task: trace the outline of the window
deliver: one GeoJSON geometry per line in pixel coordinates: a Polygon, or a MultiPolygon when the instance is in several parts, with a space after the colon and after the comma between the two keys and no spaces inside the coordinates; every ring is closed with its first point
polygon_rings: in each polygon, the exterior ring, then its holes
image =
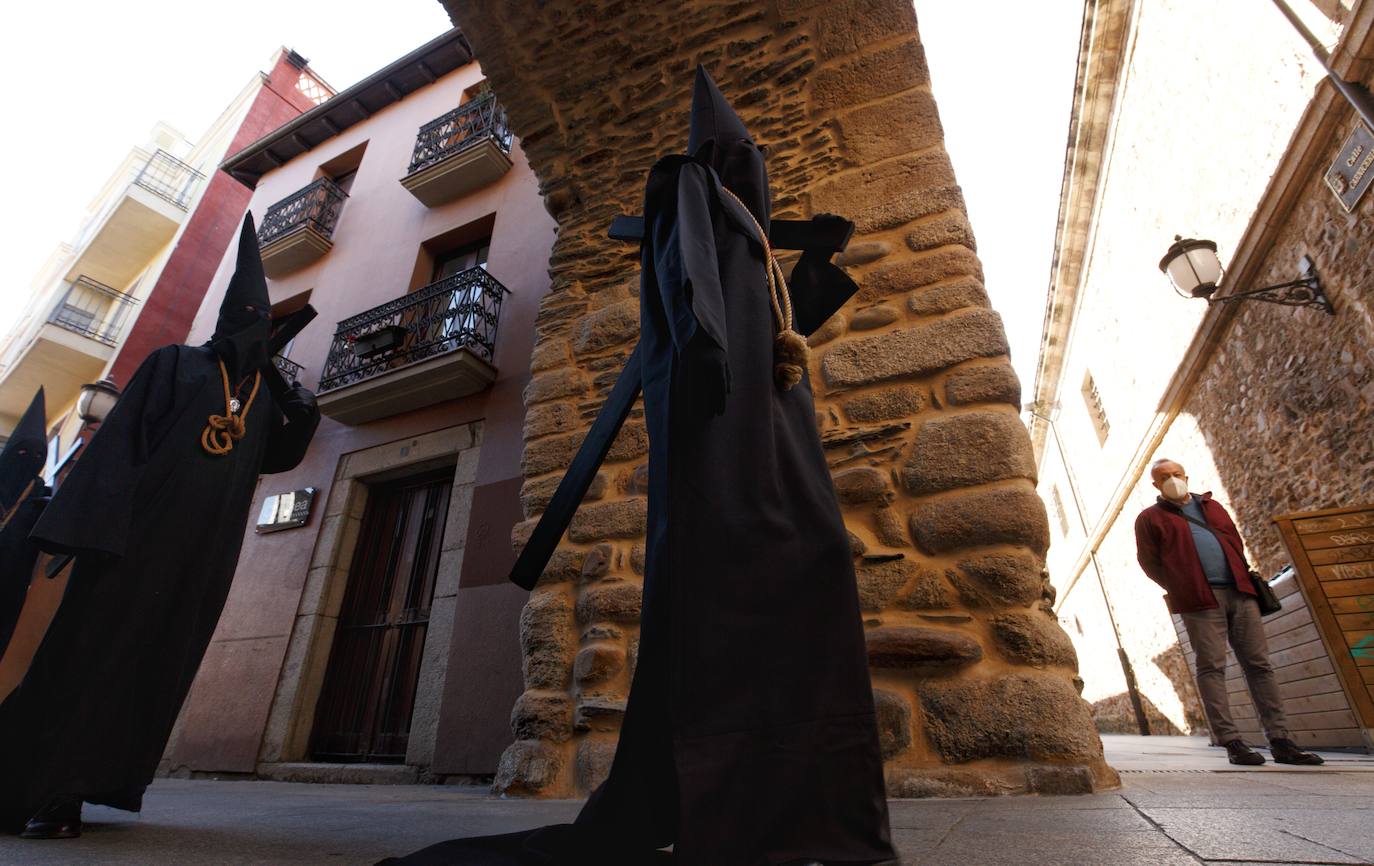
{"type": "Polygon", "coordinates": [[[1104,445],[1109,434],[1110,428],[1101,396],[1090,372],[1086,370],[1082,388],[1082,393],[1090,416],[1094,425],[1100,445],[1104,445]]]}
{"type": "Polygon", "coordinates": [[[364,142],[321,164],[319,168],[319,174],[329,179],[346,194],[350,193],[354,178],[360,166],[368,143],[364,142]]]}
{"type": "Polygon", "coordinates": [[[490,237],[486,237],[448,252],[436,254],[431,282],[435,282],[465,270],[476,267],[486,268],[490,244],[490,237]]]}
{"type": "Polygon", "coordinates": [[[1062,535],[1066,537],[1069,533],[1069,524],[1063,500],[1059,489],[1057,485],[1052,485],[1051,491],[1053,504],[1055,508],[1062,535]]]}

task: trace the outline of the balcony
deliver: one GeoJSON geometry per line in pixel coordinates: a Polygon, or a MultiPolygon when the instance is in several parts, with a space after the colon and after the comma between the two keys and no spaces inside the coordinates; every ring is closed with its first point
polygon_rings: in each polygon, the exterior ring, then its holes
{"type": "Polygon", "coordinates": [[[272,363],[282,375],[286,382],[290,383],[299,381],[304,370],[303,366],[279,355],[272,356],[272,363]]]}
{"type": "Polygon", "coordinates": [[[474,394],[488,387],[498,375],[492,363],[501,303],[508,290],[480,266],[455,274],[408,295],[339,322],[320,380],[317,398],[321,412],[345,424],[358,424],[474,394]]]}
{"type": "Polygon", "coordinates": [[[69,281],[83,276],[107,285],[127,286],[173,238],[186,215],[203,174],[164,151],[158,149],[139,165],[127,185],[111,198],[104,212],[89,222],[83,236],[76,244],[78,253],[66,275],[69,281]]]}
{"type": "Polygon", "coordinates": [[[470,102],[422,126],[419,131],[408,173],[401,181],[402,185],[427,207],[434,207],[451,201],[496,181],[510,169],[512,161],[509,155],[513,137],[507,125],[505,112],[492,93],[470,102]]]}
{"type": "Polygon", "coordinates": [[[0,393],[0,419],[16,420],[40,385],[45,387],[49,406],[62,406],[76,399],[83,384],[97,380],[115,351],[123,328],[136,303],[130,296],[83,275],[70,283],[19,357],[5,372],[0,393]]]}
{"type": "Polygon", "coordinates": [[[268,208],[257,233],[265,274],[270,278],[278,278],[316,261],[332,248],[332,238],[346,194],[327,178],[321,177],[302,189],[268,208]]]}

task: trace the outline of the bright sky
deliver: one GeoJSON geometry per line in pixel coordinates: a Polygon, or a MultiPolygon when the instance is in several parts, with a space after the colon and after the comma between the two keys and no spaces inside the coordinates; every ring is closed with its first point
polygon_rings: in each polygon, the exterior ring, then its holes
{"type": "MultiPolygon", "coordinates": [[[[19,3],[10,8],[0,39],[0,76],[11,82],[8,134],[0,137],[0,164],[7,166],[7,206],[0,220],[0,333],[6,332],[22,306],[30,281],[55,246],[75,234],[86,205],[133,145],[141,144],[156,121],[166,121],[194,141],[281,44],[298,50],[324,79],[340,90],[448,29],[449,21],[437,0],[409,0],[385,4],[372,0],[238,0],[230,6],[162,0],[75,0],[65,3],[19,3]]],[[[966,198],[993,302],[1004,318],[1025,393],[1032,385],[1053,243],[1083,0],[916,0],[919,21],[951,157],[966,198]]]]}
{"type": "Polygon", "coordinates": [[[1012,361],[1022,383],[1023,403],[1031,399],[1052,260],[1084,3],[1080,0],[982,0],[916,0],[918,23],[951,159],[964,194],[992,304],[1003,318],[1011,346],[1012,361]]]}

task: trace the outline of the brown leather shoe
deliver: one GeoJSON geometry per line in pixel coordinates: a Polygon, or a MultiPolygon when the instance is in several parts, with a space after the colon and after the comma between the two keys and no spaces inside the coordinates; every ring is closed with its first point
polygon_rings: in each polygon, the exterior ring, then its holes
{"type": "Polygon", "coordinates": [[[1313,753],[1302,751],[1293,740],[1285,738],[1277,738],[1269,742],[1271,754],[1276,763],[1300,765],[1320,765],[1324,763],[1324,759],[1313,753]]]}
{"type": "Polygon", "coordinates": [[[1229,762],[1233,764],[1249,766],[1256,766],[1264,764],[1265,760],[1263,756],[1250,748],[1240,739],[1235,739],[1225,743],[1229,762]]]}
{"type": "Polygon", "coordinates": [[[81,812],[82,800],[78,797],[71,795],[58,795],[28,821],[24,829],[20,834],[20,838],[31,839],[55,839],[80,837],[82,830],[81,812]]]}

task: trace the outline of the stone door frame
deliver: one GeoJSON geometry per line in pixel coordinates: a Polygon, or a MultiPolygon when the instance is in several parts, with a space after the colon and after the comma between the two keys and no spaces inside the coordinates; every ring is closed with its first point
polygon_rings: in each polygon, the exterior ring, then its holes
{"type": "MultiPolygon", "coordinates": [[[[453,484],[412,719],[410,739],[404,766],[417,775],[432,764],[456,608],[458,584],[482,436],[480,420],[340,455],[328,498],[258,757],[259,766],[309,762],[309,741],[323,684],[370,486],[449,466],[454,468],[453,484]]],[[[343,773],[352,765],[338,765],[343,773]]]]}

